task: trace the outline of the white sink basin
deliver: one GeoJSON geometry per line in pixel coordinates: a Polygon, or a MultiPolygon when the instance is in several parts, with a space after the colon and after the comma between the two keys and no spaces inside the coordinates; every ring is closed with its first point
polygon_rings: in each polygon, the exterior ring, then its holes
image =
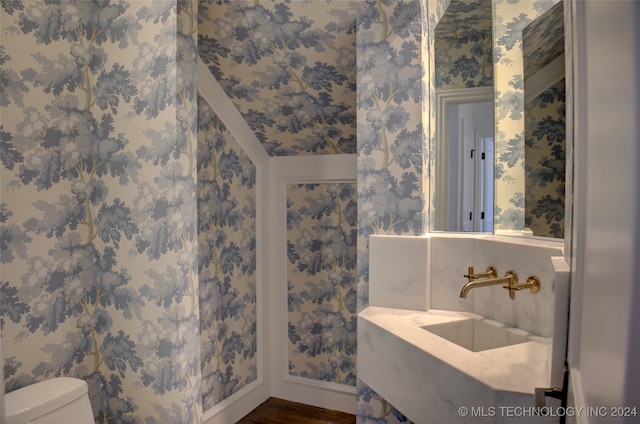
{"type": "MultiPolygon", "coordinates": [[[[440,310],[418,311],[369,306],[358,314],[358,377],[414,423],[459,423],[463,418],[459,412],[481,407],[489,408],[497,414],[475,415],[472,420],[475,424],[507,424],[512,417],[499,413],[501,407],[510,406],[532,407],[534,403],[533,394],[535,387],[549,387],[550,380],[551,339],[537,336],[473,313],[440,310]]],[[[553,422],[548,417],[527,417],[522,424],[553,422]]]]}
{"type": "Polygon", "coordinates": [[[524,331],[511,327],[506,326],[495,321],[480,319],[463,319],[458,321],[447,322],[422,326],[423,329],[473,352],[478,352],[512,345],[527,342],[531,340],[530,335],[524,331]]]}

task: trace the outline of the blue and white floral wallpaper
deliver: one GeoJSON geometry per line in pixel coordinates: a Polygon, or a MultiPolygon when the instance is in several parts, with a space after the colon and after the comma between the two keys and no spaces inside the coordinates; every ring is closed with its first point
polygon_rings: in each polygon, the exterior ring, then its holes
{"type": "MultiPolygon", "coordinates": [[[[566,88],[563,73],[555,74],[555,78],[562,78],[558,81],[545,79],[542,93],[532,98],[529,94],[529,90],[525,91],[525,227],[529,228],[535,236],[558,238],[564,238],[565,216],[566,136],[566,88]]],[[[558,2],[541,16],[536,19],[523,30],[524,79],[526,83],[531,78],[545,72],[553,61],[563,58],[565,47],[563,2],[558,2]]]]}
{"type": "Polygon", "coordinates": [[[262,1],[208,1],[200,4],[199,52],[201,57],[265,148],[270,156],[356,153],[355,21],[362,4],[358,1],[286,1],[266,0],[262,1]]]}
{"type": "Polygon", "coordinates": [[[531,230],[535,236],[558,238],[564,238],[565,198],[566,128],[566,111],[565,80],[563,79],[533,99],[529,101],[526,107],[525,126],[525,176],[526,180],[525,207],[525,226],[531,230]]]}
{"type": "Polygon", "coordinates": [[[288,328],[288,343],[289,373],[297,376],[354,386],[356,382],[356,240],[356,222],[357,216],[355,183],[324,183],[320,184],[289,184],[287,188],[288,328]]]}
{"type": "Polygon", "coordinates": [[[555,59],[564,54],[565,50],[564,7],[563,2],[559,1],[525,27],[522,32],[523,70],[525,80],[543,69],[555,59]]]}
{"type": "Polygon", "coordinates": [[[257,379],[257,371],[256,251],[256,168],[244,151],[204,100],[198,96],[198,253],[200,320],[200,335],[203,407],[205,411],[257,379]]]}
{"type": "MultiPolygon", "coordinates": [[[[289,257],[289,352],[290,374],[357,387],[358,422],[396,423],[408,420],[357,378],[355,314],[368,306],[368,237],[372,234],[419,235],[429,231],[427,186],[430,178],[433,135],[430,94],[434,88],[434,28],[450,1],[442,0],[291,1],[287,0],[235,1],[136,1],[1,1],[1,186],[0,217],[2,223],[0,297],[5,385],[7,391],[53,376],[72,375],[88,380],[96,421],[196,424],[206,410],[257,379],[255,225],[256,169],[206,103],[196,97],[195,60],[199,54],[270,155],[357,154],[357,183],[290,184],[287,188],[289,257]]],[[[498,103],[497,142],[503,142],[501,182],[510,186],[500,207],[506,228],[525,221],[516,209],[524,206],[524,190],[514,185],[511,170],[523,170],[524,135],[503,125],[523,118],[515,93],[521,88],[521,71],[494,69],[507,86],[496,86],[498,103]]],[[[542,12],[554,0],[523,1],[497,0],[501,16],[494,24],[498,46],[493,50],[495,68],[510,66],[518,49],[516,30],[542,12]]],[[[489,64],[478,60],[475,76],[486,82],[489,64]]],[[[456,78],[469,74],[464,60],[456,78]]]]}
{"type": "MultiPolygon", "coordinates": [[[[358,215],[357,311],[367,305],[367,239],[370,234],[422,234],[425,230],[423,191],[426,176],[423,116],[422,9],[419,1],[369,1],[365,2],[311,1],[201,2],[199,40],[200,55],[270,155],[335,154],[356,152],[356,113],[357,121],[358,184],[357,189],[358,215]]],[[[352,346],[341,341],[356,335],[343,333],[343,329],[327,331],[335,319],[350,323],[347,303],[333,296],[339,288],[349,291],[349,284],[340,287],[325,284],[333,278],[323,269],[310,267],[307,261],[318,259],[316,254],[300,256],[298,245],[321,246],[325,241],[313,231],[307,231],[303,237],[290,227],[289,266],[289,372],[294,375],[354,385],[353,355],[326,356],[327,341],[338,341],[349,351],[352,346]]],[[[288,187],[289,216],[301,215],[301,225],[320,226],[306,211],[325,205],[325,185],[303,185],[303,189],[294,184],[288,187]]],[[[371,390],[358,383],[360,420],[384,420],[402,416],[382,399],[374,398],[371,390]]]]}
{"type": "Polygon", "coordinates": [[[522,37],[523,29],[554,6],[559,0],[494,0],[494,81],[496,114],[495,149],[496,160],[495,175],[495,210],[494,231],[522,230],[525,226],[525,142],[524,67],[522,37]]]}
{"type": "MultiPolygon", "coordinates": [[[[309,1],[298,2],[269,0],[263,1],[200,2],[199,54],[270,156],[291,156],[321,154],[347,154],[356,152],[356,112],[355,23],[361,2],[309,1]]],[[[290,221],[289,240],[298,250],[288,247],[290,262],[287,271],[290,305],[289,320],[289,374],[297,376],[355,386],[355,292],[355,238],[342,240],[333,247],[327,237],[341,233],[352,236],[350,226],[355,226],[356,189],[351,185],[319,185],[307,184],[303,197],[292,197],[288,217],[298,216],[301,221],[290,221]],[[328,207],[333,201],[337,221],[330,225],[331,214],[326,211],[309,212],[314,207],[328,207]],[[303,225],[305,237],[300,238],[298,225],[303,225]]]]}
{"type": "Polygon", "coordinates": [[[2,267],[0,307],[2,327],[5,386],[7,392],[33,382],[65,374],[87,380],[97,422],[195,423],[201,419],[201,388],[197,267],[195,64],[197,28],[197,4],[189,1],[61,1],[26,0],[1,2],[2,122],[0,126],[2,191],[2,267]]]}
{"type": "Polygon", "coordinates": [[[438,22],[434,30],[435,62],[435,78],[434,85],[436,89],[467,88],[489,86],[493,86],[492,23],[492,9],[491,0],[451,0],[444,14],[438,22]]]}
{"type": "MultiPolygon", "coordinates": [[[[368,237],[373,234],[420,235],[427,231],[423,190],[426,186],[426,134],[422,124],[423,108],[429,106],[422,82],[423,72],[423,11],[419,1],[366,1],[366,8],[358,19],[357,33],[358,135],[357,187],[358,191],[358,312],[368,305],[368,277],[368,237]]],[[[360,380],[357,385],[357,422],[376,423],[408,422],[406,418],[360,380]]]]}

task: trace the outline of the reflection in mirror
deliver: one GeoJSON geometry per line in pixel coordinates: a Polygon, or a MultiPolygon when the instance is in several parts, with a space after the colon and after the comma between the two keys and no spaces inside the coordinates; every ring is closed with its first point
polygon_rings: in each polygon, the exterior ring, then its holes
{"type": "MultiPolygon", "coordinates": [[[[531,48],[527,47],[533,62],[545,55],[539,43],[564,46],[564,40],[552,43],[544,38],[565,30],[547,26],[553,22],[564,23],[561,1],[537,2],[526,0],[493,0],[495,112],[496,125],[495,138],[496,163],[495,172],[495,205],[494,232],[498,234],[529,235],[560,238],[564,236],[564,147],[560,147],[564,140],[564,124],[565,116],[564,95],[558,87],[540,85],[536,94],[528,95],[529,90],[542,73],[525,71],[523,56],[523,30],[531,23],[527,31],[531,40],[526,42],[531,48]],[[525,109],[525,80],[529,106],[537,105],[538,113],[525,109]],[[525,115],[534,127],[525,138],[525,115]],[[555,5],[559,7],[542,21],[536,20],[555,5]],[[543,139],[548,146],[543,150],[534,138],[543,139]],[[544,115],[540,118],[534,117],[543,109],[544,115]],[[555,111],[561,114],[556,116],[555,111]]],[[[559,55],[554,63],[564,65],[564,59],[559,55]]]]}
{"type": "MultiPolygon", "coordinates": [[[[530,130],[527,136],[527,156],[525,160],[525,115],[533,116],[525,111],[524,100],[523,29],[533,22],[531,29],[538,27],[543,35],[557,34],[561,31],[536,20],[555,5],[562,4],[561,0],[536,1],[526,0],[465,0],[451,0],[449,7],[441,13],[441,20],[434,15],[433,41],[430,79],[432,86],[431,107],[431,151],[430,196],[431,206],[430,223],[432,231],[462,231],[464,226],[452,227],[449,218],[453,203],[461,195],[449,183],[455,180],[448,172],[450,149],[442,147],[442,132],[447,131],[449,119],[443,117],[442,100],[455,89],[461,90],[494,85],[494,197],[493,233],[507,235],[531,235],[559,238],[564,236],[563,212],[564,208],[564,150],[558,141],[565,136],[560,130],[565,111],[562,88],[547,86],[536,94],[528,94],[537,77],[527,75],[527,97],[537,98],[537,109],[544,105],[548,114],[541,118],[543,123],[532,124],[552,131],[553,135],[544,135],[543,131],[530,130]],[[550,151],[545,152],[532,140],[537,137],[545,139],[550,151]],[[552,108],[559,112],[562,119],[551,114],[552,108]],[[534,159],[533,151],[539,155],[534,159]],[[553,90],[541,96],[548,89],[553,90]]],[[[547,22],[564,22],[561,5],[547,22]]],[[[537,48],[539,41],[532,41],[534,56],[542,54],[537,48]]],[[[551,68],[564,63],[560,56],[551,63],[551,68]]]]}
{"type": "Polygon", "coordinates": [[[525,115],[525,226],[531,230],[534,236],[564,238],[566,137],[566,118],[564,47],[564,22],[563,5],[561,1],[530,24],[523,31],[524,87],[525,115]]]}
{"type": "Polygon", "coordinates": [[[438,185],[435,198],[437,211],[434,231],[469,232],[493,232],[493,169],[494,165],[493,114],[493,87],[480,87],[475,88],[436,91],[436,149],[438,153],[437,162],[440,166],[436,169],[438,185]]]}
{"type": "Polygon", "coordinates": [[[434,30],[436,109],[436,148],[435,184],[432,188],[435,213],[431,228],[435,231],[460,231],[489,232],[493,231],[493,82],[491,0],[452,0],[434,30]]]}

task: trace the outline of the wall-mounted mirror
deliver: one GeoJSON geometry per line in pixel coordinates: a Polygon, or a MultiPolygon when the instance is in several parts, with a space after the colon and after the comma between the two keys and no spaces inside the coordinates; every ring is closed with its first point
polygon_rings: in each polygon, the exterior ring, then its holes
{"type": "Polygon", "coordinates": [[[432,228],[436,231],[467,232],[493,232],[493,187],[494,149],[492,35],[491,0],[452,0],[434,30],[436,133],[435,150],[436,154],[434,206],[436,212],[432,228]]]}
{"type": "MultiPolygon", "coordinates": [[[[451,0],[434,29],[434,59],[430,73],[434,82],[432,86],[432,124],[431,231],[491,231],[500,234],[563,238],[564,234],[565,103],[563,82],[564,56],[558,51],[564,48],[564,18],[561,1],[536,2],[529,0],[451,0]],[[484,225],[466,224],[459,219],[476,217],[478,201],[472,202],[474,208],[467,210],[466,196],[464,166],[455,164],[453,157],[464,150],[464,125],[459,118],[461,114],[452,105],[478,102],[478,87],[490,87],[493,92],[494,144],[493,183],[474,180],[471,184],[484,190],[474,198],[493,205],[493,223],[487,213],[490,208],[484,206],[484,225]],[[542,71],[531,71],[525,64],[525,55],[527,63],[542,71]],[[463,100],[465,89],[472,101],[463,100]]],[[[487,118],[485,126],[492,126],[487,118]]]]}

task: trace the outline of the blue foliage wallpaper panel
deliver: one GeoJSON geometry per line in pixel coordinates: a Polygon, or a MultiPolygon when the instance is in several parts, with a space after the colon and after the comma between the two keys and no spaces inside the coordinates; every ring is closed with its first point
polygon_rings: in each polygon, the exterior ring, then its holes
{"type": "Polygon", "coordinates": [[[198,97],[198,259],[199,265],[201,355],[203,406],[205,411],[236,392],[257,378],[256,258],[256,167],[205,101],[198,97]]]}
{"type": "MultiPolygon", "coordinates": [[[[358,179],[358,264],[357,268],[358,288],[358,312],[368,306],[368,239],[371,234],[420,235],[425,232],[423,195],[425,164],[425,135],[422,123],[424,94],[422,82],[423,72],[423,42],[422,9],[419,1],[368,1],[357,23],[358,143],[357,175],[358,179]]],[[[357,422],[394,423],[408,420],[365,384],[357,381],[357,422]]]]}
{"type": "Polygon", "coordinates": [[[355,19],[363,4],[358,1],[265,1],[209,1],[200,3],[201,23],[199,33],[199,49],[201,57],[258,138],[270,156],[356,153],[355,19]]]}
{"type": "Polygon", "coordinates": [[[494,0],[494,46],[493,50],[494,60],[495,120],[496,127],[495,136],[495,153],[496,157],[495,176],[495,209],[494,232],[520,230],[525,227],[525,126],[524,89],[523,29],[554,6],[560,0],[494,0]]]}
{"type": "Polygon", "coordinates": [[[467,88],[489,86],[493,86],[492,23],[492,11],[491,0],[451,0],[444,14],[437,24],[434,30],[435,62],[435,76],[434,85],[436,89],[467,88]]]}
{"type": "Polygon", "coordinates": [[[541,87],[537,87],[536,92],[546,86],[546,89],[536,96],[532,95],[533,87],[525,90],[525,142],[524,155],[525,177],[525,227],[529,228],[535,236],[558,238],[564,238],[566,154],[566,88],[564,78],[555,81],[561,73],[554,74],[554,80],[550,76],[549,69],[554,69],[553,62],[564,59],[565,46],[564,7],[563,2],[558,2],[536,19],[523,30],[522,40],[523,60],[523,74],[525,83],[531,83],[531,78],[547,75],[541,87]]]}
{"type": "MultiPolygon", "coordinates": [[[[254,205],[252,166],[202,102],[201,127],[196,135],[197,100],[195,82],[196,38],[201,55],[271,155],[358,153],[356,312],[368,306],[368,238],[371,234],[420,235],[428,230],[424,195],[430,166],[423,117],[430,110],[423,79],[424,45],[433,50],[433,29],[448,0],[404,1],[134,1],[25,0],[1,3],[0,155],[2,180],[0,210],[2,228],[0,296],[6,391],[58,375],[74,375],[88,381],[96,419],[101,422],[199,423],[203,406],[209,408],[255,379],[255,268],[253,255],[233,256],[235,249],[250,251],[255,239],[251,220],[216,220],[235,201],[248,218],[254,205]],[[332,16],[317,29],[313,6],[320,4],[332,16]],[[246,84],[220,67],[221,60],[237,73],[248,72],[255,84],[246,84]],[[337,56],[331,61],[317,59],[314,52],[333,49],[337,56]],[[196,154],[198,143],[217,146],[203,156],[196,154]],[[228,307],[237,312],[238,321],[224,310],[228,307]],[[212,178],[219,164],[226,170],[212,178]],[[198,209],[210,199],[211,209],[198,209]]],[[[298,235],[292,235],[291,262],[304,282],[290,286],[291,330],[292,373],[354,385],[352,332],[343,333],[340,356],[321,351],[336,337],[302,340],[308,325],[302,318],[307,304],[312,303],[314,323],[352,322],[354,296],[347,271],[340,285],[326,285],[337,276],[313,261],[298,260],[298,235]],[[325,368],[306,364],[312,350],[325,368]],[[343,301],[328,296],[336,289],[347,289],[343,301]]],[[[511,102],[521,88],[521,76],[514,70],[497,89],[499,138],[507,148],[500,153],[508,166],[498,171],[503,184],[511,184],[511,169],[523,168],[519,135],[503,125],[520,120],[523,110],[511,102]]],[[[291,185],[291,216],[312,226],[324,226],[333,213],[319,207],[325,200],[351,185],[291,185]]],[[[521,2],[528,10],[498,19],[494,67],[506,67],[518,51],[515,31],[555,0],[521,2]]],[[[356,378],[358,422],[407,422],[399,412],[356,378]]],[[[497,208],[523,207],[522,191],[515,188],[497,208]]],[[[511,10],[517,0],[499,0],[499,8],[511,10]]],[[[500,224],[509,227],[519,218],[516,211],[500,224]]],[[[345,231],[345,226],[333,226],[329,234],[345,231]]]]}
{"type": "Polygon", "coordinates": [[[319,184],[288,184],[287,189],[287,210],[288,346],[289,373],[296,376],[354,386],[356,382],[356,229],[356,183],[323,183],[319,184]]]}
{"type": "Polygon", "coordinates": [[[525,176],[526,180],[525,205],[525,226],[531,229],[535,236],[558,238],[564,238],[565,196],[566,130],[566,111],[565,80],[563,79],[529,101],[525,109],[525,176]]]}
{"type": "Polygon", "coordinates": [[[196,2],[146,1],[51,1],[1,2],[2,120],[0,126],[1,158],[2,279],[0,289],[5,387],[8,392],[40,380],[63,375],[75,376],[87,380],[96,422],[194,423],[200,421],[201,405],[197,268],[195,65],[197,11],[196,2]]]}

